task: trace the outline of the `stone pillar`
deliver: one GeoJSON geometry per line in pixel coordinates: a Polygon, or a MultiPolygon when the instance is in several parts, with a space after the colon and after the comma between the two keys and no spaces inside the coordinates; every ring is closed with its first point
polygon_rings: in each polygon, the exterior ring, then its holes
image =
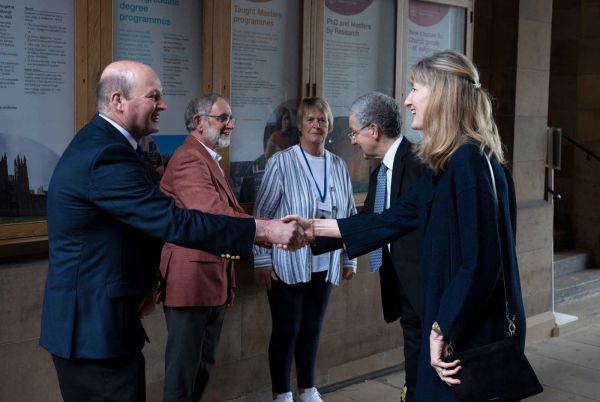
{"type": "Polygon", "coordinates": [[[545,192],[546,132],[548,117],[548,105],[552,6],[552,2],[545,0],[521,0],[519,5],[517,69],[516,76],[513,168],[518,208],[517,248],[526,314],[530,317],[546,313],[546,328],[552,324],[551,310],[552,291],[551,287],[552,263],[553,208],[552,204],[544,200],[545,192]]]}
{"type": "MultiPolygon", "coordinates": [[[[600,154],[600,25],[598,21],[600,17],[600,1],[557,1],[554,5],[554,21],[552,33],[552,69],[550,97],[550,125],[563,128],[563,133],[598,155],[600,154]]],[[[556,174],[556,187],[563,197],[556,207],[556,219],[561,228],[573,230],[575,247],[590,250],[596,267],[600,264],[600,209],[597,204],[600,197],[600,162],[596,160],[586,161],[586,154],[566,141],[563,141],[562,170],[556,174]]]]}

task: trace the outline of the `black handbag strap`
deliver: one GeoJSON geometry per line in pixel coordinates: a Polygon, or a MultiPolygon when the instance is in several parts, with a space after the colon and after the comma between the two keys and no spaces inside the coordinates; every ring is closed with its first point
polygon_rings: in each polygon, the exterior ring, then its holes
{"type": "MultiPolygon", "coordinates": [[[[494,203],[499,230],[500,244],[500,257],[502,269],[502,277],[505,306],[505,317],[507,321],[506,332],[507,337],[514,336],[516,335],[516,328],[515,321],[516,315],[510,313],[510,302],[512,293],[507,285],[506,276],[510,277],[510,272],[507,272],[506,264],[504,264],[503,250],[504,238],[504,229],[503,229],[496,186],[496,181],[489,155],[484,153],[489,168],[490,176],[494,194],[494,203]]],[[[453,250],[454,246],[454,238],[453,234],[455,229],[454,220],[450,216],[450,237],[451,241],[450,248],[450,266],[449,279],[452,279],[454,260],[453,250]]],[[[448,356],[453,354],[453,345],[451,341],[447,347],[448,356]]]]}
{"type": "Polygon", "coordinates": [[[505,315],[507,322],[507,336],[514,336],[516,333],[516,328],[515,321],[516,315],[510,313],[510,307],[512,298],[510,296],[512,293],[507,286],[507,282],[506,278],[510,276],[510,272],[507,272],[507,268],[504,262],[504,251],[503,244],[505,239],[505,235],[502,224],[495,177],[491,163],[490,156],[486,153],[484,153],[489,169],[491,181],[494,193],[494,202],[499,230],[500,244],[500,257],[502,264],[502,276],[505,305],[505,315]]]}

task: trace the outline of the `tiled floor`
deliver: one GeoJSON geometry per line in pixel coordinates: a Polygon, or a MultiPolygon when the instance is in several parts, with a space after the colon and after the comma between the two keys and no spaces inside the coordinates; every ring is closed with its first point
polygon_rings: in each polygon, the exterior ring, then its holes
{"type": "MultiPolygon", "coordinates": [[[[596,319],[588,319],[580,324],[578,328],[558,337],[542,340],[527,347],[526,353],[545,389],[543,393],[529,399],[527,401],[538,402],[583,402],[600,401],[600,321],[596,319]]],[[[365,402],[369,401],[386,402],[394,402],[400,400],[400,391],[404,378],[404,372],[399,372],[394,374],[352,385],[324,395],[324,402],[365,402]]],[[[593,300],[584,307],[600,313],[600,299],[593,300]]],[[[568,311],[572,314],[578,311],[568,311]]]]}
{"type": "MultiPolygon", "coordinates": [[[[526,353],[545,389],[543,393],[526,400],[533,402],[600,402],[600,294],[583,300],[560,306],[559,312],[577,316],[580,319],[560,329],[560,337],[545,339],[527,346],[526,353]]],[[[324,402],[399,402],[400,393],[404,380],[404,371],[391,374],[348,386],[323,395],[324,402]]],[[[262,402],[269,399],[267,393],[253,399],[243,398],[243,402],[256,401],[262,402]]]]}

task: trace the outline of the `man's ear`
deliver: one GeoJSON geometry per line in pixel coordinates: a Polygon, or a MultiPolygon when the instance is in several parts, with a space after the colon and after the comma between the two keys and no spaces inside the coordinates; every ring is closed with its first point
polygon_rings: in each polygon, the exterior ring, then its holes
{"type": "Polygon", "coordinates": [[[115,91],[111,93],[110,98],[110,103],[112,107],[119,111],[123,111],[123,102],[124,98],[120,92],[115,91]]]}
{"type": "Polygon", "coordinates": [[[194,123],[195,127],[196,125],[196,130],[202,132],[202,128],[201,121],[202,117],[198,115],[194,115],[192,119],[194,123]]]}
{"type": "Polygon", "coordinates": [[[372,131],[372,133],[371,134],[374,140],[379,140],[382,135],[382,133],[380,127],[375,123],[371,123],[372,131]]]}

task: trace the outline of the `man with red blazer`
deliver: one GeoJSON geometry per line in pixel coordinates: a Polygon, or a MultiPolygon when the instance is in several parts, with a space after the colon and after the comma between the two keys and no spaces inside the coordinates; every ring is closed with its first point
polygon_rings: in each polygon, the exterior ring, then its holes
{"type": "MultiPolygon", "coordinates": [[[[166,284],[162,297],[168,332],[165,360],[164,402],[187,401],[197,402],[201,399],[209,379],[210,371],[214,363],[217,346],[227,306],[232,303],[235,284],[233,264],[238,257],[225,254],[220,256],[168,243],[162,249],[160,270],[166,284]]],[[[188,133],[186,140],[173,154],[159,187],[166,194],[173,197],[178,207],[231,216],[248,217],[236,199],[219,164],[221,157],[215,150],[228,146],[235,121],[228,103],[222,96],[210,94],[196,98],[189,102],[185,112],[185,122],[188,133]]]]}

